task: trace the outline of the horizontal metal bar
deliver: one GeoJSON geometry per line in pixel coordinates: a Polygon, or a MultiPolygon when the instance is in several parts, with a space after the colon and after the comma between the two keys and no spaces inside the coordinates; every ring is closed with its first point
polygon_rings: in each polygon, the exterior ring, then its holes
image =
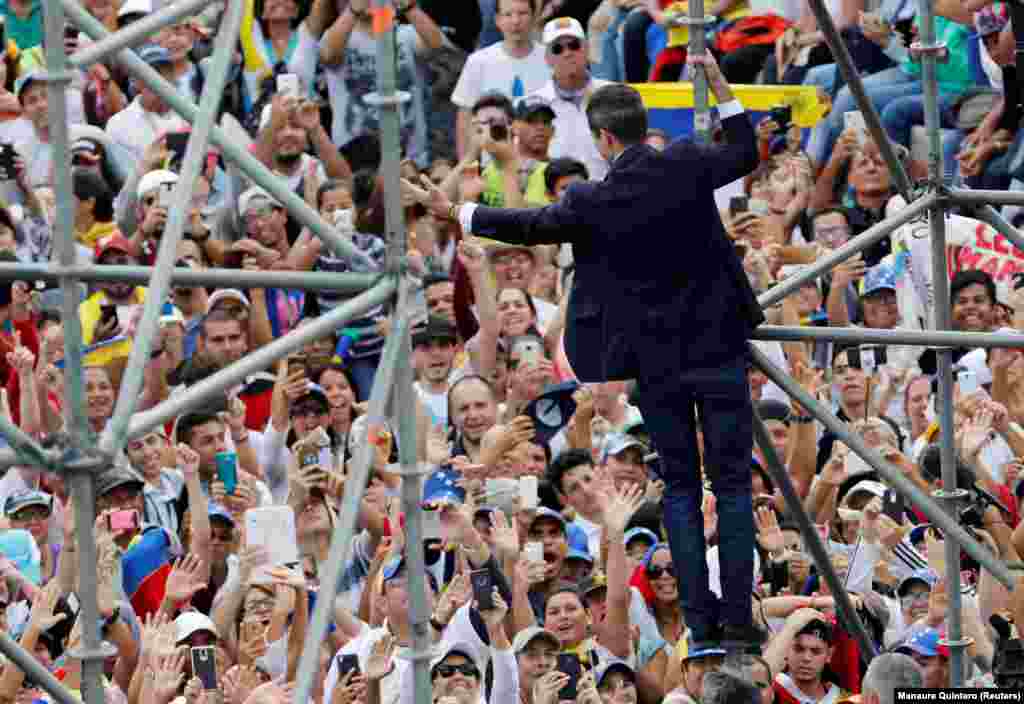
{"type": "Polygon", "coordinates": [[[209,4],[209,0],[178,0],[178,1],[133,22],[126,27],[100,40],[81,48],[68,58],[69,65],[76,68],[85,68],[124,48],[130,48],[147,40],[161,29],[186,17],[193,15],[209,4]]]}
{"type": "Polygon", "coordinates": [[[382,280],[369,290],[339,305],[327,313],[299,327],[273,342],[254,351],[231,365],[192,385],[183,393],[172,397],[145,411],[134,414],[129,427],[128,438],[136,437],[171,420],[245,380],[248,375],[265,370],[278,360],[299,349],[304,345],[332,332],[357,315],[388,300],[394,294],[397,285],[395,277],[382,280]]]}
{"type": "Polygon", "coordinates": [[[954,188],[949,190],[949,196],[955,204],[967,204],[1024,205],[1024,192],[1016,191],[959,189],[954,188]]]}
{"type": "Polygon", "coordinates": [[[1009,590],[1014,590],[1015,579],[1003,562],[970,536],[936,501],[905,476],[903,472],[889,463],[874,449],[869,447],[857,433],[832,413],[798,383],[770,360],[756,345],[750,344],[749,348],[756,366],[762,370],[768,378],[798,402],[810,415],[818,420],[842,442],[880,474],[883,479],[924,514],[931,523],[939,527],[947,540],[953,540],[1009,590]]]}
{"type": "Polygon", "coordinates": [[[947,331],[923,331],[894,329],[890,330],[855,327],[776,326],[762,325],[751,334],[752,339],[786,342],[801,341],[833,341],[860,344],[880,344],[917,345],[929,347],[1024,348],[1024,334],[994,333],[967,333],[947,331]]]}
{"type": "Polygon", "coordinates": [[[842,246],[794,275],[787,278],[758,297],[758,303],[765,308],[772,306],[798,290],[807,283],[830,271],[836,266],[881,240],[899,227],[913,220],[926,212],[938,198],[933,194],[928,194],[909,204],[902,210],[871,227],[842,246]]]}
{"type": "Polygon", "coordinates": [[[52,457],[30,436],[8,419],[0,416],[0,434],[20,458],[19,464],[48,467],[52,464],[52,457]]]}
{"type": "Polygon", "coordinates": [[[25,650],[6,633],[0,631],[0,650],[13,664],[24,672],[26,679],[30,679],[39,685],[59,704],[81,704],[81,700],[75,697],[70,690],[37,660],[34,655],[25,650]]]}
{"type": "MultiPolygon", "coordinates": [[[[273,287],[312,291],[329,291],[341,293],[358,293],[366,290],[384,275],[377,273],[339,273],[284,271],[256,271],[218,268],[199,269],[175,268],[172,272],[172,285],[180,287],[211,286],[246,288],[273,287]]],[[[120,282],[147,285],[155,269],[148,266],[120,266],[100,265],[61,267],[57,265],[0,263],[0,281],[23,280],[38,280],[56,284],[62,276],[74,277],[86,282],[120,282]]]]}

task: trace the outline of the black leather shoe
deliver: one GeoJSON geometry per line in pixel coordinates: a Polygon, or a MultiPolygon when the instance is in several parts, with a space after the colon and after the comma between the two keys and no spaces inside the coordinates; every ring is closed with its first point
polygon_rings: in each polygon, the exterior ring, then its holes
{"type": "Polygon", "coordinates": [[[727,624],[722,627],[721,644],[728,653],[742,653],[754,655],[761,655],[763,646],[767,639],[763,630],[752,625],[736,626],[727,624]]]}

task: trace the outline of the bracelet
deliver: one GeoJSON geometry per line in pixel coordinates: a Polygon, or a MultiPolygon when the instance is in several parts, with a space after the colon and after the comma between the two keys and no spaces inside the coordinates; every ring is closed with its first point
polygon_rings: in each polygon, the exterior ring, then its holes
{"type": "Polygon", "coordinates": [[[790,418],[791,422],[798,424],[808,424],[813,423],[814,419],[811,415],[802,415],[800,416],[791,416],[790,418]]]}
{"type": "Polygon", "coordinates": [[[457,203],[453,203],[449,206],[447,215],[448,219],[452,221],[458,221],[458,210],[461,205],[457,203]]]}

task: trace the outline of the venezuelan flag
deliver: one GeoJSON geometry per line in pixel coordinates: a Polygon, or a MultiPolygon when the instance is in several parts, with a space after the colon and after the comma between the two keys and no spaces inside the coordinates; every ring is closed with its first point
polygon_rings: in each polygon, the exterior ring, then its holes
{"type": "Polygon", "coordinates": [[[172,566],[171,542],[165,531],[158,526],[150,526],[134,539],[122,559],[122,574],[123,588],[140,620],[157,611],[164,597],[166,580],[172,566]]]}

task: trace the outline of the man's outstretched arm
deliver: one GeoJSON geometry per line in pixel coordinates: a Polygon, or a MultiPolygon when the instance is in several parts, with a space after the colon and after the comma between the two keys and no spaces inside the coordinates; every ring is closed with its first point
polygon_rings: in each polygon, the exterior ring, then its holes
{"type": "Polygon", "coordinates": [[[416,198],[438,217],[458,221],[464,233],[494,238],[504,242],[530,246],[542,244],[554,244],[574,241],[582,221],[579,212],[574,206],[573,189],[569,190],[558,202],[539,208],[492,208],[473,203],[453,204],[444,192],[427,179],[422,179],[422,189],[405,181],[405,187],[413,190],[416,198]]]}

